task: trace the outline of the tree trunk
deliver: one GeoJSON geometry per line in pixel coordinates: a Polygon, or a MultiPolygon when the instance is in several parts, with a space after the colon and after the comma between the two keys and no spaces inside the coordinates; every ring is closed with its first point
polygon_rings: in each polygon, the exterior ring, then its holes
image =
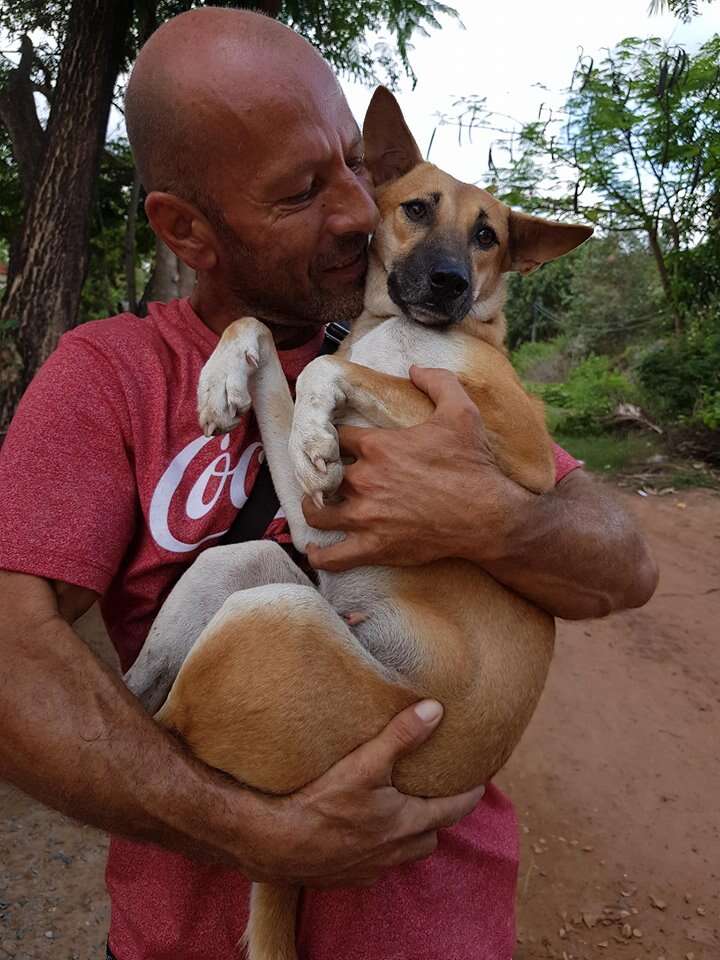
{"type": "Polygon", "coordinates": [[[136,236],[137,214],[141,186],[139,174],[136,167],[134,173],[125,232],[124,249],[124,263],[128,308],[131,313],[137,313],[136,266],[136,236]]]}
{"type": "Polygon", "coordinates": [[[173,299],[190,296],[195,283],[196,272],[181,261],[160,239],[156,237],[155,263],[142,298],[143,307],[154,301],[167,302],[173,299]]]}
{"type": "Polygon", "coordinates": [[[181,297],[190,297],[195,284],[196,274],[194,270],[178,259],[178,295],[181,297]]]}
{"type": "Polygon", "coordinates": [[[166,246],[160,238],[156,236],[155,245],[155,262],[143,296],[143,303],[149,303],[155,301],[167,302],[178,297],[178,260],[174,253],[166,246]]]}
{"type": "Polygon", "coordinates": [[[0,326],[11,325],[23,363],[12,382],[0,390],[0,427],[9,421],[20,396],[37,369],[55,347],[61,334],[75,325],[81,291],[88,265],[88,244],[93,195],[113,91],[127,37],[132,9],[131,0],[73,0],[46,135],[46,146],[30,202],[25,210],[15,257],[8,280],[6,297],[0,313],[0,326]]]}
{"type": "Polygon", "coordinates": [[[672,314],[675,334],[678,335],[682,332],[682,324],[674,294],[672,285],[663,253],[659,241],[656,229],[649,227],[647,231],[650,247],[653,254],[660,278],[664,293],[672,314]]]}

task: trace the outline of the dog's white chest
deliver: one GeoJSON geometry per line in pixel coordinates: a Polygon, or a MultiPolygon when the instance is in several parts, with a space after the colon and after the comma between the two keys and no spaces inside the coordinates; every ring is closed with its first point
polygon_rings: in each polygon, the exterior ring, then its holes
{"type": "Polygon", "coordinates": [[[351,361],[384,373],[407,378],[412,364],[430,367],[440,367],[457,372],[461,369],[463,354],[461,336],[454,330],[428,329],[405,319],[389,318],[352,342],[346,358],[351,361]]]}

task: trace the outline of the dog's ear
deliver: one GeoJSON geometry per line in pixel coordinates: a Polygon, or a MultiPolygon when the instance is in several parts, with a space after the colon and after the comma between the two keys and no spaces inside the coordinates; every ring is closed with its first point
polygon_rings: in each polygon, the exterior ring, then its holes
{"type": "Polygon", "coordinates": [[[509,217],[509,249],[505,269],[528,274],[546,262],[559,258],[581,244],[593,234],[593,228],[588,226],[562,223],[511,211],[509,217]]]}
{"type": "Polygon", "coordinates": [[[423,161],[420,151],[404,120],[400,107],[392,93],[383,86],[379,86],[374,92],[365,117],[363,128],[363,135],[365,146],[365,163],[372,176],[375,186],[379,186],[389,181],[399,178],[423,161]]]}

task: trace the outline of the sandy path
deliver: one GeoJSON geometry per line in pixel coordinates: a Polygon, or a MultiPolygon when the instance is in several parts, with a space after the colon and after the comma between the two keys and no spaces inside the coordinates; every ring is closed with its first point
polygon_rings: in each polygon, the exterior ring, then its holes
{"type": "MultiPolygon", "coordinates": [[[[662,578],[658,593],[646,608],[593,623],[562,624],[551,680],[530,730],[500,780],[516,800],[523,829],[523,861],[519,892],[520,938],[515,960],[562,958],[717,960],[720,956],[720,545],[720,497],[700,490],[677,496],[647,499],[622,494],[639,516],[661,563],[662,578]]],[[[91,830],[78,827],[0,784],[0,958],[84,960],[100,956],[108,918],[102,880],[105,839],[91,830]]],[[[97,624],[91,621],[88,632],[97,638],[97,624]]]]}

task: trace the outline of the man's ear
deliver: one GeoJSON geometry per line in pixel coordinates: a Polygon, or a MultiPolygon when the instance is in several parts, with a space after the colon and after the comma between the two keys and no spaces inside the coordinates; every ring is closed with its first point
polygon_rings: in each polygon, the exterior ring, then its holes
{"type": "Polygon", "coordinates": [[[363,128],[363,135],[365,147],[365,163],[372,176],[375,186],[379,186],[389,181],[399,178],[423,161],[420,151],[404,120],[400,107],[392,93],[383,86],[379,86],[374,92],[365,117],[363,128]]]}
{"type": "Polygon", "coordinates": [[[580,245],[592,235],[594,229],[588,226],[562,223],[528,215],[510,210],[509,221],[509,250],[505,270],[516,271],[526,274],[536,269],[544,263],[558,258],[580,245]]]}
{"type": "Polygon", "coordinates": [[[218,259],[215,234],[207,220],[194,205],[172,194],[157,191],[153,191],[146,197],[145,208],[151,227],[155,233],[178,258],[195,271],[206,271],[212,269],[217,263],[218,259]]]}

